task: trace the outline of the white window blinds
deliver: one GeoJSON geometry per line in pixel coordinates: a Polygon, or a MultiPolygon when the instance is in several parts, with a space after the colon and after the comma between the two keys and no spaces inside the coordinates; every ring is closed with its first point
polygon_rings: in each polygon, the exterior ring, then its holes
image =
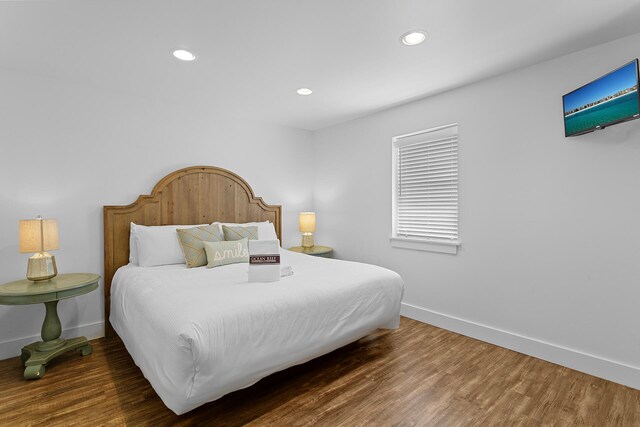
{"type": "Polygon", "coordinates": [[[432,242],[448,242],[457,243],[458,239],[458,132],[457,123],[400,136],[393,138],[394,180],[394,188],[393,237],[400,238],[424,240],[432,242]]]}

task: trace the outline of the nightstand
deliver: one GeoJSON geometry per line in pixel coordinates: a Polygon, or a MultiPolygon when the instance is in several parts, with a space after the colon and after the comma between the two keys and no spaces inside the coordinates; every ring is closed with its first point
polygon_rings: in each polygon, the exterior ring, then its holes
{"type": "Polygon", "coordinates": [[[74,273],[72,274],[61,274],[47,281],[35,282],[26,279],[0,285],[0,304],[11,305],[19,305],[45,303],[46,312],[41,331],[42,341],[36,342],[23,347],[21,359],[25,366],[24,379],[37,379],[43,377],[45,373],[45,365],[54,358],[70,350],[80,350],[83,356],[92,354],[92,346],[85,337],[79,337],[68,339],[60,339],[62,330],[57,311],[58,301],[88,293],[98,288],[99,275],[86,273],[74,273]]]}
{"type": "Polygon", "coordinates": [[[333,254],[333,248],[325,246],[314,246],[310,248],[305,248],[301,246],[298,246],[289,248],[289,250],[310,255],[319,257],[332,258],[333,254]]]}

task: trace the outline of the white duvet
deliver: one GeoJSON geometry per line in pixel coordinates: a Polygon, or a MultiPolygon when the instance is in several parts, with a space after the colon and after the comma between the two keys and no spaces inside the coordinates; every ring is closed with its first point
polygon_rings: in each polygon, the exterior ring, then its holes
{"type": "Polygon", "coordinates": [[[403,282],[398,274],[380,267],[359,263],[320,258],[282,250],[282,265],[292,265],[294,274],[272,283],[247,283],[247,264],[235,264],[209,269],[204,267],[189,269],[182,265],[143,268],[131,264],[117,270],[112,283],[110,321],[136,363],[166,405],[177,414],[181,414],[233,391],[249,386],[268,375],[291,366],[305,362],[356,340],[379,328],[396,328],[399,324],[400,304],[403,292],[403,282]]]}

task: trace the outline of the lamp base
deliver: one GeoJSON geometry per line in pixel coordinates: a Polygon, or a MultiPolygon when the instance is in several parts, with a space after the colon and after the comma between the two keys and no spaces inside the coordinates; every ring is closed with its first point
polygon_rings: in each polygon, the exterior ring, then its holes
{"type": "Polygon", "coordinates": [[[46,252],[38,252],[28,259],[27,279],[35,282],[49,280],[58,274],[55,258],[56,257],[46,252]]]}
{"type": "Polygon", "coordinates": [[[304,248],[313,248],[314,246],[314,238],[312,233],[303,233],[302,235],[302,239],[301,246],[304,248]]]}

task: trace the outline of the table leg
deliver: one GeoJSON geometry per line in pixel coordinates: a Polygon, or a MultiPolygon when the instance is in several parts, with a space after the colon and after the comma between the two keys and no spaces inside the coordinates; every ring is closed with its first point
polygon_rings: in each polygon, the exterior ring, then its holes
{"type": "Polygon", "coordinates": [[[31,365],[33,366],[28,366],[26,367],[23,375],[25,379],[29,380],[30,379],[38,379],[43,377],[45,373],[45,365],[31,365]]]}
{"type": "Polygon", "coordinates": [[[63,345],[50,350],[41,350],[40,347],[43,342],[36,342],[23,347],[21,358],[25,366],[24,375],[24,379],[35,379],[42,378],[45,373],[45,366],[54,358],[71,350],[77,350],[81,352],[82,356],[86,356],[92,354],[92,346],[84,336],[72,338],[63,341],[63,345]]]}
{"type": "Polygon", "coordinates": [[[57,310],[58,301],[52,301],[50,302],[45,302],[46,312],[41,331],[42,341],[27,345],[22,350],[21,359],[25,366],[24,375],[24,379],[35,379],[42,378],[45,373],[45,367],[50,360],[70,350],[79,350],[84,357],[92,353],[92,346],[85,337],[79,337],[67,339],[60,339],[62,329],[57,310]]]}
{"type": "Polygon", "coordinates": [[[44,302],[46,308],[46,312],[41,331],[42,342],[37,345],[37,350],[42,351],[48,351],[59,348],[65,344],[65,340],[59,338],[61,334],[61,323],[57,311],[58,301],[44,302]]]}
{"type": "Polygon", "coordinates": [[[51,301],[49,302],[45,302],[46,312],[43,324],[41,330],[41,335],[44,341],[49,341],[57,339],[61,334],[61,323],[59,317],[57,313],[57,309],[58,301],[51,301]]]}

